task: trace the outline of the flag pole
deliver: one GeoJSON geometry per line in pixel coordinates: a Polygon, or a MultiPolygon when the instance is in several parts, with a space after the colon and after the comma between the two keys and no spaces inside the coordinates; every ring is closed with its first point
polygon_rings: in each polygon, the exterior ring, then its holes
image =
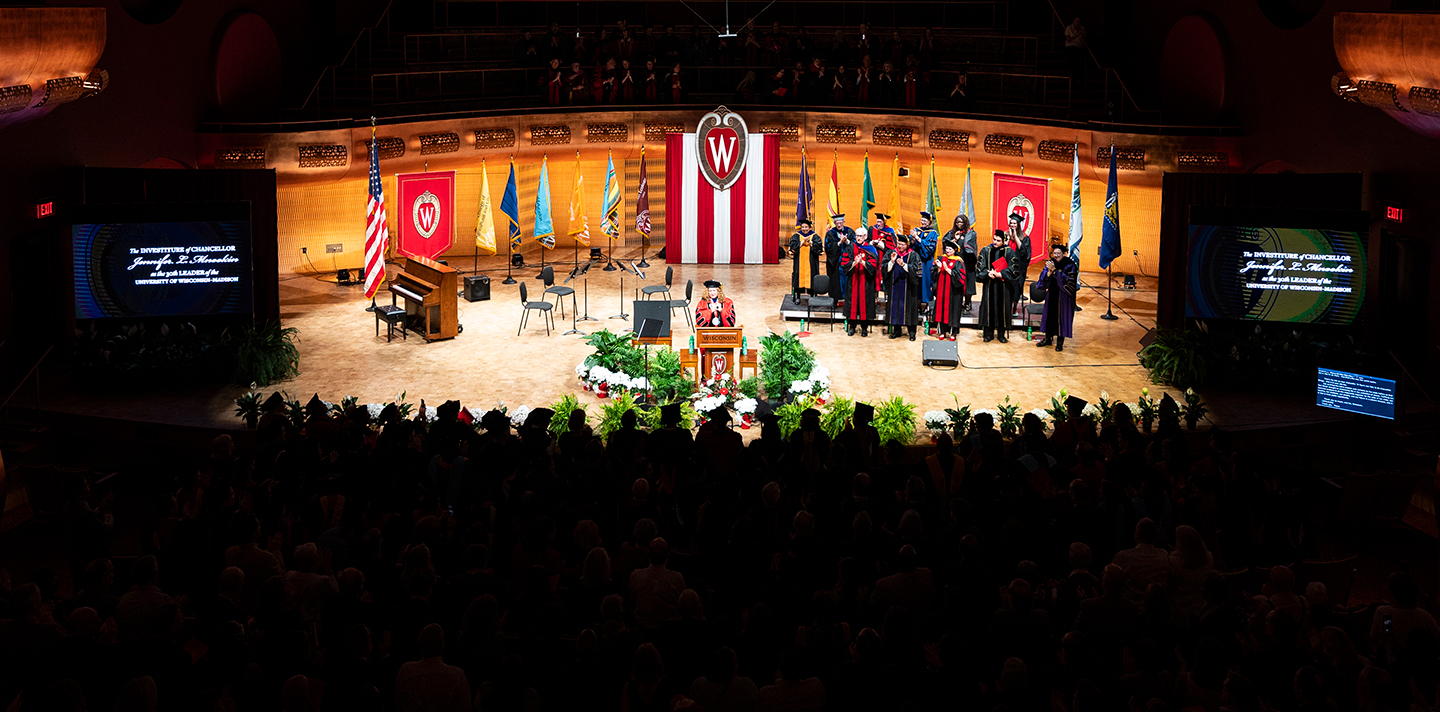
{"type": "MultiPolygon", "coordinates": [[[[547,249],[543,243],[541,245],[541,269],[540,273],[536,275],[535,279],[543,279],[544,275],[544,271],[546,264],[546,256],[547,249]]],[[[553,218],[552,216],[551,229],[552,233],[554,231],[553,226],[553,218]]],[[[553,233],[552,236],[552,245],[555,240],[553,233]]]]}
{"type": "Polygon", "coordinates": [[[1111,276],[1111,267],[1107,266],[1107,312],[1099,318],[1109,321],[1118,320],[1118,317],[1113,314],[1113,301],[1112,297],[1113,289],[1113,279],[1111,276]]]}
{"type": "MultiPolygon", "coordinates": [[[[507,272],[506,279],[501,283],[505,285],[511,285],[517,283],[512,274],[513,258],[515,245],[510,236],[510,232],[507,226],[507,272]]],[[[511,162],[511,170],[513,175],[513,153],[510,158],[511,162]]],[[[503,198],[501,208],[503,213],[505,208],[503,198]]]]}
{"type": "MultiPolygon", "coordinates": [[[[1106,266],[1107,276],[1107,313],[1100,317],[1108,321],[1119,320],[1113,313],[1113,278],[1111,274],[1114,256],[1112,254],[1106,266]]],[[[1113,170],[1115,164],[1114,145],[1112,137],[1110,144],[1111,178],[1115,177],[1113,170]]],[[[1108,220],[1109,208],[1109,195],[1107,186],[1106,214],[1108,220]]],[[[1102,224],[1102,241],[1101,250],[1104,254],[1104,233],[1102,224]]],[[[1118,206],[1116,226],[1118,231],[1118,206]]],[[[1117,189],[1117,207],[1118,205],[1118,187],[1117,189]]]]}
{"type": "MultiPolygon", "coordinates": [[[[376,136],[376,117],[371,115],[372,131],[372,142],[369,150],[373,153],[378,151],[376,136]]],[[[371,295],[371,304],[364,310],[367,312],[375,312],[377,307],[374,295],[371,295]]],[[[382,275],[384,268],[384,255],[382,250],[380,256],[380,260],[382,275]]],[[[378,166],[378,157],[376,160],[378,166]]]]}
{"type": "MultiPolygon", "coordinates": [[[[578,258],[579,240],[574,236],[571,237],[574,242],[574,269],[577,274],[579,269],[578,258]]],[[[577,166],[580,157],[580,153],[577,149],[576,153],[577,159],[577,166]]],[[[603,200],[603,192],[602,194],[602,202],[603,200]]],[[[583,213],[583,205],[582,207],[582,215],[583,213]]],[[[602,224],[603,222],[603,215],[602,217],[602,224]]]]}

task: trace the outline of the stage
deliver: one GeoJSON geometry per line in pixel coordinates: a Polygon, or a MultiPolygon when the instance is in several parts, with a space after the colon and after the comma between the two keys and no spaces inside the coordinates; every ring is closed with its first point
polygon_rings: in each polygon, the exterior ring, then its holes
{"type": "MultiPolygon", "coordinates": [[[[299,330],[300,376],[265,390],[283,390],[304,402],[313,392],[334,403],[351,394],[363,402],[388,402],[404,391],[411,402],[435,405],[453,398],[472,408],[550,405],[563,394],[576,394],[597,413],[600,400],[580,388],[573,369],[591,351],[579,335],[560,335],[571,328],[570,299],[550,336],[536,315],[517,337],[521,309],[517,285],[502,285],[506,273],[504,256],[480,258],[479,269],[491,277],[491,300],[458,303],[463,333],[453,339],[428,343],[414,333],[387,343],[383,326],[379,335],[360,286],[340,287],[331,275],[282,277],[279,286],[282,321],[299,330]]],[[[1145,386],[1158,401],[1162,389],[1150,384],[1136,357],[1140,340],[1155,323],[1156,280],[1140,276],[1137,290],[1122,290],[1117,275],[1114,293],[1115,322],[1101,319],[1106,310],[1105,273],[1082,272],[1074,334],[1061,353],[1026,342],[1024,329],[1011,330],[1009,344],[983,343],[979,329],[961,329],[957,344],[962,367],[950,371],[921,366],[921,340],[889,339],[873,328],[869,337],[847,337],[839,323],[816,322],[804,342],[831,373],[833,393],[871,402],[902,394],[922,412],[953,406],[952,392],[975,409],[992,408],[1008,394],[1025,411],[1049,405],[1049,397],[1062,388],[1093,402],[1104,388],[1111,398],[1133,403],[1145,386]]],[[[197,392],[101,396],[64,385],[48,399],[46,409],[144,421],[234,429],[244,427],[234,416],[233,399],[246,389],[227,387],[197,392]]],[[[797,332],[801,324],[777,309],[790,292],[790,263],[775,265],[674,265],[673,298],[684,298],[686,279],[695,279],[697,299],[707,278],[723,282],[754,349],[767,330],[797,332]]],[[[1302,399],[1233,394],[1208,400],[1214,422],[1236,428],[1336,420],[1336,412],[1320,410],[1302,399]]],[[[640,287],[664,283],[665,262],[652,256],[643,283],[628,273],[601,271],[598,263],[588,273],[588,314],[600,320],[578,322],[581,332],[633,330],[635,321],[608,318],[620,312],[620,280],[623,275],[626,313],[640,287]]],[[[529,264],[513,272],[526,283],[532,300],[541,298],[540,266],[529,264]]],[[[691,332],[675,312],[673,343],[683,349],[691,332]]],[[[586,311],[584,282],[572,282],[582,314],[586,311]]],[[[451,266],[470,273],[471,258],[449,258],[451,266]]],[[[571,262],[557,264],[557,283],[562,282],[571,262]]],[[[382,288],[377,301],[388,305],[391,294],[382,288]]],[[[573,257],[569,249],[550,253],[556,257],[573,257]]],[[[390,263],[392,277],[400,266],[390,263]]]]}

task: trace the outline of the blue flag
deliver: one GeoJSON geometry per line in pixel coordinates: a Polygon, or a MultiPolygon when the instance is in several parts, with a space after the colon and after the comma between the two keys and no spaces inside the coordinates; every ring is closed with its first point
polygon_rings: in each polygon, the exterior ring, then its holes
{"type": "MultiPolygon", "coordinates": [[[[961,203],[959,212],[967,217],[968,224],[974,227],[976,218],[975,206],[971,184],[971,169],[969,164],[967,163],[965,178],[962,194],[961,203]]],[[[981,244],[986,244],[982,235],[981,244]]]]}
{"type": "Polygon", "coordinates": [[[1112,145],[1110,153],[1110,160],[1108,184],[1098,267],[1102,269],[1108,269],[1113,261],[1121,254],[1122,250],[1118,210],[1118,190],[1117,171],[1115,150],[1112,145]]]}
{"type": "Polygon", "coordinates": [[[553,227],[548,171],[548,156],[542,159],[542,165],[536,197],[533,235],[535,240],[548,249],[555,249],[555,237],[553,227]]]}
{"type": "Polygon", "coordinates": [[[509,240],[512,249],[518,249],[522,242],[522,233],[519,222],[518,191],[513,156],[510,163],[509,177],[500,206],[500,211],[507,219],[509,240]]]}
{"type": "Polygon", "coordinates": [[[808,173],[808,161],[802,148],[802,165],[799,183],[797,190],[796,225],[801,221],[811,217],[811,206],[813,202],[813,190],[808,173]]]}
{"type": "Polygon", "coordinates": [[[1083,239],[1083,230],[1078,153],[1078,142],[1075,147],[1073,163],[1071,208],[1069,222],[1068,246],[1070,259],[1079,267],[1080,245],[1083,239]]]}

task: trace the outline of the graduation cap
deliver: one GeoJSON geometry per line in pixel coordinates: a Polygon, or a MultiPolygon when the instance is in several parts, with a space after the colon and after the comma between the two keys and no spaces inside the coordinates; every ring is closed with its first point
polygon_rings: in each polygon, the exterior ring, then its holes
{"type": "Polygon", "coordinates": [[[875,212],[874,215],[876,219],[881,220],[889,220],[893,216],[879,212],[875,212]]]}
{"type": "Polygon", "coordinates": [[[994,232],[994,236],[999,237],[1005,237],[1006,235],[1005,231],[1001,229],[995,229],[994,232]]]}
{"type": "Polygon", "coordinates": [[[846,215],[843,213],[839,213],[841,214],[836,214],[832,216],[832,220],[834,220],[845,219],[846,215]]]}
{"type": "Polygon", "coordinates": [[[904,233],[897,233],[896,238],[896,242],[904,242],[909,243],[910,239],[909,235],[904,233]]]}
{"type": "Polygon", "coordinates": [[[1026,219],[1020,214],[1017,212],[1009,215],[1007,219],[1011,221],[1015,221],[1023,225],[1026,219]]]}
{"type": "Polygon", "coordinates": [[[1167,391],[1163,395],[1159,407],[1161,412],[1170,413],[1178,413],[1178,404],[1167,391]]]}
{"type": "Polygon", "coordinates": [[[722,285],[720,282],[712,279],[713,280],[706,280],[702,285],[708,289],[713,288],[719,289],[722,285]]]}
{"type": "Polygon", "coordinates": [[[318,397],[318,393],[312,395],[312,398],[306,404],[305,409],[306,413],[311,416],[323,416],[328,410],[323,401],[318,397]]]}
{"type": "Polygon", "coordinates": [[[283,408],[285,405],[285,401],[282,395],[277,391],[264,401],[262,408],[266,412],[279,408],[283,408]]]}
{"type": "Polygon", "coordinates": [[[481,421],[482,426],[488,431],[493,432],[503,432],[508,433],[510,428],[510,422],[506,414],[498,410],[492,410],[487,412],[482,416],[481,421]]]}
{"type": "Polygon", "coordinates": [[[361,405],[354,405],[347,411],[346,416],[353,422],[362,425],[367,425],[371,420],[368,407],[361,405]]]}
{"type": "Polygon", "coordinates": [[[443,403],[437,409],[437,419],[443,421],[449,421],[457,418],[461,410],[461,406],[458,400],[451,400],[443,403]]]}
{"type": "Polygon", "coordinates": [[[807,217],[803,217],[797,220],[797,226],[801,225],[812,226],[813,228],[813,221],[807,217]]]}
{"type": "Polygon", "coordinates": [[[934,221],[934,215],[927,211],[921,211],[920,214],[921,217],[927,220],[934,221]]]}
{"type": "Polygon", "coordinates": [[[1080,414],[1088,403],[1084,400],[1072,395],[1066,398],[1065,404],[1068,413],[1075,414],[1080,414]]]}
{"type": "Polygon", "coordinates": [[[661,407],[661,424],[664,426],[679,425],[681,418],[681,413],[680,404],[672,403],[661,407]]]}
{"type": "Polygon", "coordinates": [[[726,425],[731,423],[732,419],[727,408],[722,405],[713,409],[707,414],[709,419],[714,422],[726,425]]]}
{"type": "Polygon", "coordinates": [[[959,251],[960,249],[959,245],[953,240],[944,240],[941,246],[942,250],[945,248],[950,248],[959,251]]]}
{"type": "Polygon", "coordinates": [[[854,407],[854,412],[853,419],[855,424],[860,425],[868,424],[872,421],[875,411],[872,405],[865,403],[856,403],[854,407]]]}

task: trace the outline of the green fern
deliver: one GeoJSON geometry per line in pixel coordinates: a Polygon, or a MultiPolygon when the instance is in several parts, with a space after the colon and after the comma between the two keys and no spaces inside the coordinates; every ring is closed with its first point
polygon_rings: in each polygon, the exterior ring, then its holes
{"type": "Polygon", "coordinates": [[[836,397],[823,406],[821,418],[821,428],[832,440],[838,437],[850,423],[854,413],[854,401],[848,398],[836,397]]]}
{"type": "Polygon", "coordinates": [[[569,431],[569,420],[573,411],[578,410],[585,411],[585,406],[579,403],[578,398],[571,394],[566,394],[550,406],[554,412],[549,425],[549,432],[555,435],[559,435],[569,431]]]}
{"type": "Polygon", "coordinates": [[[906,402],[901,396],[895,396],[882,402],[876,409],[873,423],[878,432],[882,445],[897,442],[904,446],[913,443],[916,432],[916,405],[906,402]]]}
{"type": "Polygon", "coordinates": [[[278,321],[270,321],[259,327],[249,324],[243,326],[229,340],[229,346],[235,355],[235,369],[231,381],[238,384],[254,384],[261,387],[293,378],[299,374],[299,355],[296,343],[298,331],[295,327],[282,327],[278,321]]]}

